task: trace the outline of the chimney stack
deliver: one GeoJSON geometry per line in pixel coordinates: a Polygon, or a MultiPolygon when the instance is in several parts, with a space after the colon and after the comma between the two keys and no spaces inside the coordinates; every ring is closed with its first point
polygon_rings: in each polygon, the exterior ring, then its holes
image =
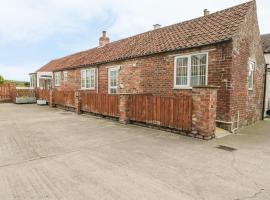
{"type": "Polygon", "coordinates": [[[161,28],[161,25],[159,24],[155,24],[154,26],[153,24],[154,30],[161,28]]]}
{"type": "Polygon", "coordinates": [[[206,16],[210,14],[210,11],[208,9],[204,9],[204,16],[206,16]]]}
{"type": "Polygon", "coordinates": [[[106,36],[106,31],[102,31],[102,35],[99,39],[99,46],[103,46],[109,43],[110,41],[109,37],[106,36]]]}

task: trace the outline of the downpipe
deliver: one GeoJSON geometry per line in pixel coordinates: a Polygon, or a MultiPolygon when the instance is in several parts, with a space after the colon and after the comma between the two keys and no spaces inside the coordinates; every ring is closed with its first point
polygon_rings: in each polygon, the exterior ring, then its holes
{"type": "Polygon", "coordinates": [[[263,101],[263,105],[262,116],[262,120],[266,119],[265,118],[265,106],[266,96],[267,82],[267,74],[269,70],[270,72],[270,68],[268,68],[269,64],[266,64],[265,67],[265,74],[264,81],[265,79],[264,84],[264,88],[263,101]]]}

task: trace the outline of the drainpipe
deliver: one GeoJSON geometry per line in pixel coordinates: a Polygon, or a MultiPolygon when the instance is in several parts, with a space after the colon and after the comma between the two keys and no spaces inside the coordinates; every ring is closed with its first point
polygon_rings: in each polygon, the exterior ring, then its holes
{"type": "Polygon", "coordinates": [[[265,107],[266,95],[266,91],[267,87],[266,89],[267,85],[267,75],[268,71],[270,68],[268,69],[269,64],[266,64],[265,67],[265,74],[264,81],[265,79],[264,84],[264,88],[263,103],[263,107],[262,116],[262,120],[266,119],[265,118],[265,107]]]}

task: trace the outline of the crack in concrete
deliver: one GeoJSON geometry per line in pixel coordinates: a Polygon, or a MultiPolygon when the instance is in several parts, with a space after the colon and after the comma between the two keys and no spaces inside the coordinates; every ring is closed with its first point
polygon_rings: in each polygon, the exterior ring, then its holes
{"type": "Polygon", "coordinates": [[[265,189],[261,189],[259,190],[253,194],[253,195],[241,198],[234,199],[237,200],[242,200],[253,199],[260,195],[264,190],[265,189]]]}
{"type": "Polygon", "coordinates": [[[234,200],[241,200],[252,199],[256,197],[261,194],[264,190],[263,188],[259,188],[259,186],[257,182],[252,179],[251,179],[246,175],[239,170],[235,165],[236,161],[236,158],[234,152],[231,152],[231,154],[233,158],[231,164],[232,168],[240,175],[245,177],[246,178],[250,179],[253,183],[257,189],[257,193],[256,191],[253,195],[242,198],[238,198],[234,200]]]}

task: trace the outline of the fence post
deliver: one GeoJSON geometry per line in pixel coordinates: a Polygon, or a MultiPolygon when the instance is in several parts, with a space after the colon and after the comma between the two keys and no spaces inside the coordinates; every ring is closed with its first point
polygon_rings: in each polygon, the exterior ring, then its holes
{"type": "Polygon", "coordinates": [[[11,102],[16,103],[16,91],[17,93],[16,88],[16,84],[12,83],[10,84],[9,85],[9,95],[11,99],[11,102]]]}
{"type": "Polygon", "coordinates": [[[75,111],[77,114],[81,114],[81,103],[80,92],[79,91],[75,91],[75,111]]]}
{"type": "Polygon", "coordinates": [[[119,119],[120,123],[124,124],[128,124],[130,120],[129,111],[130,107],[129,109],[130,103],[130,94],[127,94],[123,93],[119,95],[119,107],[120,115],[119,119]]]}
{"type": "Polygon", "coordinates": [[[54,96],[54,89],[51,89],[50,92],[50,102],[49,103],[50,107],[55,107],[54,96]]]}
{"type": "Polygon", "coordinates": [[[192,133],[189,135],[199,138],[208,140],[213,138],[215,137],[216,119],[217,96],[217,88],[219,87],[211,86],[202,86],[198,87],[193,87],[192,92],[192,133]]]}

